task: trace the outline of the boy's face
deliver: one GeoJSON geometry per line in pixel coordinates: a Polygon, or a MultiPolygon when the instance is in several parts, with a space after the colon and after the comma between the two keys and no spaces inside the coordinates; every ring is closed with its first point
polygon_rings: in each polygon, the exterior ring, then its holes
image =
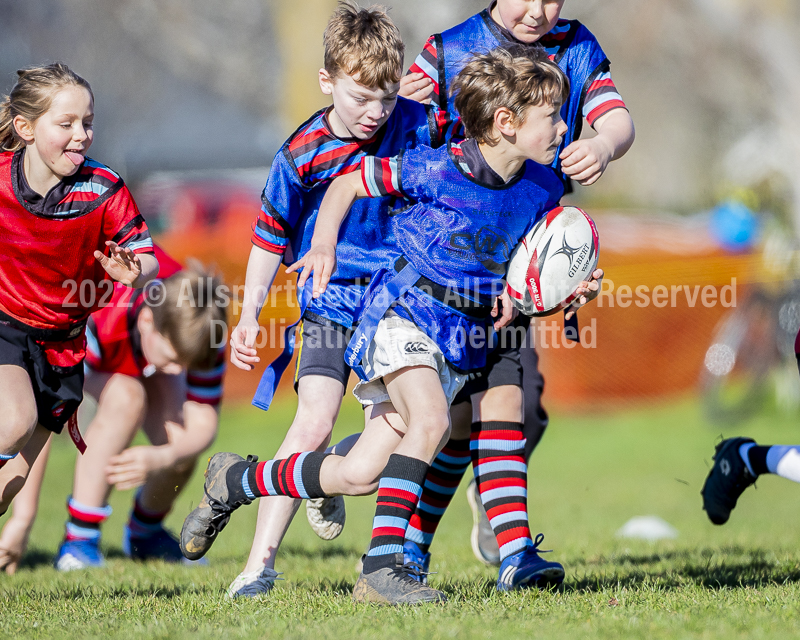
{"type": "Polygon", "coordinates": [[[540,164],[547,165],[551,164],[568,129],[560,114],[561,105],[546,104],[531,106],[526,110],[524,123],[516,127],[516,146],[526,157],[540,164]]]}
{"type": "Polygon", "coordinates": [[[537,41],[551,30],[556,24],[565,0],[497,0],[496,4],[492,11],[493,19],[510,31],[517,40],[527,44],[531,44],[537,41]]]}
{"type": "Polygon", "coordinates": [[[376,87],[368,87],[361,84],[351,76],[342,73],[333,78],[325,69],[321,69],[319,75],[320,86],[323,93],[332,96],[333,108],[329,115],[329,121],[335,135],[341,138],[355,138],[363,141],[371,138],[387,121],[396,105],[399,82],[389,85],[384,89],[376,87]]]}
{"type": "Polygon", "coordinates": [[[183,367],[178,361],[178,355],[169,340],[155,328],[152,312],[149,308],[143,307],[139,314],[137,325],[140,333],[142,353],[149,364],[153,365],[158,372],[173,375],[183,372],[183,367]]]}

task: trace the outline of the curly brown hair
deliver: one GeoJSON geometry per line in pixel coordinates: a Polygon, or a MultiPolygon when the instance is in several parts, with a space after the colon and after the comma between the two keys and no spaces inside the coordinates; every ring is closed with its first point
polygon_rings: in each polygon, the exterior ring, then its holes
{"type": "Polygon", "coordinates": [[[492,144],[496,142],[492,137],[495,112],[500,108],[507,108],[519,124],[524,124],[527,108],[546,104],[560,107],[569,96],[569,81],[559,67],[548,59],[544,50],[538,47],[499,47],[485,54],[475,54],[455,78],[450,91],[467,135],[481,143],[492,144]]]}

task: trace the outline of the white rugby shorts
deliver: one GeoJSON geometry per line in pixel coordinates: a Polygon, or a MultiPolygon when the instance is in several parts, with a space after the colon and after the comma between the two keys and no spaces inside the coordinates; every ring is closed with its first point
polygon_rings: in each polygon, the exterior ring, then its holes
{"type": "Polygon", "coordinates": [[[361,404],[366,406],[391,401],[382,377],[404,368],[414,366],[427,366],[437,371],[449,405],[467,380],[468,376],[457,372],[450,367],[437,344],[412,322],[389,310],[379,323],[374,337],[361,363],[369,380],[359,382],[352,391],[361,404]]]}

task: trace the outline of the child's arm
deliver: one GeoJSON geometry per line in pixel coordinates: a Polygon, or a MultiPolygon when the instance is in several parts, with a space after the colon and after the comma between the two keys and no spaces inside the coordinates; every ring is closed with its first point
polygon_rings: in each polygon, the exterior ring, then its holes
{"type": "Polygon", "coordinates": [[[111,458],[106,469],[107,482],[120,490],[130,489],[144,484],[152,473],[185,464],[192,464],[213,442],[216,436],[218,427],[218,411],[214,406],[186,400],[183,406],[184,426],[168,421],[165,425],[170,443],[158,446],[134,446],[111,458]]]}
{"type": "Polygon", "coordinates": [[[112,241],[105,241],[109,251],[109,257],[99,251],[94,251],[94,256],[111,278],[125,285],[137,288],[142,287],[157,276],[159,268],[158,262],[154,255],[145,253],[136,254],[133,250],[123,247],[112,241]]]}
{"type": "Polygon", "coordinates": [[[633,144],[635,133],[633,122],[627,109],[613,109],[596,120],[593,125],[597,133],[596,137],[576,140],[565,149],[560,156],[562,172],[584,186],[591,185],[599,179],[610,162],[623,156],[633,144]]]}
{"type": "Polygon", "coordinates": [[[0,569],[10,575],[14,574],[27,549],[29,537],[37,514],[42,483],[50,451],[51,437],[42,449],[30,470],[24,486],[14,499],[12,506],[12,515],[6,522],[0,535],[0,569]]]}
{"type": "Polygon", "coordinates": [[[336,254],[335,249],[340,228],[354,201],[359,198],[370,197],[363,183],[362,174],[363,169],[359,169],[334,180],[329,187],[320,206],[311,242],[311,247],[304,257],[288,268],[287,273],[303,269],[298,280],[298,286],[301,290],[309,276],[313,273],[313,297],[317,298],[325,291],[331,275],[336,267],[336,254]]]}
{"type": "Polygon", "coordinates": [[[251,250],[247,266],[244,297],[239,323],[232,332],[230,341],[231,349],[231,362],[240,369],[251,371],[260,360],[254,347],[260,329],[258,319],[268,292],[275,278],[282,260],[281,254],[271,252],[254,245],[251,250]]]}

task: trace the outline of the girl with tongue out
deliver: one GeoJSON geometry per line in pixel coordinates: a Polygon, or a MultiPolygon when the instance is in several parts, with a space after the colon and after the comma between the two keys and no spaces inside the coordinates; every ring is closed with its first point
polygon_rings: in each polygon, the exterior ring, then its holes
{"type": "Polygon", "coordinates": [[[132,287],[141,287],[156,276],[158,268],[149,231],[122,179],[111,169],[85,156],[93,140],[94,99],[89,83],[61,63],[18,71],[18,82],[0,105],[0,256],[0,416],[0,516],[24,484],[32,465],[53,432],[60,433],[65,424],[79,451],[85,448],[74,416],[82,398],[86,322],[91,312],[110,301],[114,280],[132,287]]]}

